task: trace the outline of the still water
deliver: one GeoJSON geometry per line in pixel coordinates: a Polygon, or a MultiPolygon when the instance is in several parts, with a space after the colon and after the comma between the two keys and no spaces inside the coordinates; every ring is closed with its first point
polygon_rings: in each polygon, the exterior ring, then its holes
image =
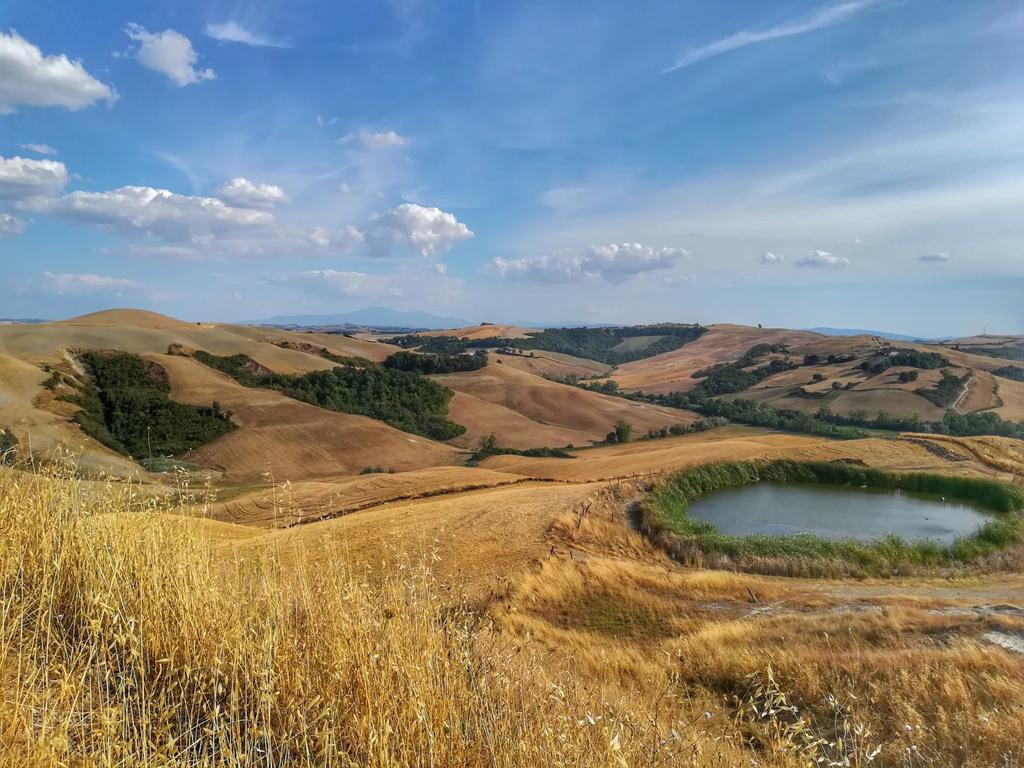
{"type": "Polygon", "coordinates": [[[777,535],[806,533],[827,539],[852,538],[866,542],[893,533],[908,541],[934,540],[945,544],[972,533],[992,517],[958,500],[943,500],[939,497],[896,490],[854,488],[821,484],[785,484],[757,483],[712,493],[693,501],[689,507],[689,515],[696,520],[709,522],[724,534],[741,536],[755,534],[777,535]]]}

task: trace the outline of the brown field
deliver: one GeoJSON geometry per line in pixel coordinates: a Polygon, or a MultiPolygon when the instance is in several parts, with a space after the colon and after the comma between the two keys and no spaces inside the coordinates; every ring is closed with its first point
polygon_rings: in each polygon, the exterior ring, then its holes
{"type": "Polygon", "coordinates": [[[509,407],[484,400],[462,391],[456,391],[449,405],[449,415],[451,419],[467,428],[465,433],[451,441],[454,445],[473,450],[479,445],[480,439],[494,433],[498,439],[499,445],[506,448],[523,449],[542,447],[560,447],[568,445],[588,445],[594,438],[592,433],[557,425],[540,423],[509,407]]]}
{"type": "Polygon", "coordinates": [[[577,452],[575,459],[534,458],[515,456],[496,456],[487,459],[480,465],[489,469],[526,476],[564,481],[592,481],[654,476],[686,467],[715,461],[793,458],[804,460],[854,459],[881,469],[943,471],[951,473],[986,472],[984,463],[957,465],[940,459],[918,444],[888,439],[834,440],[772,432],[749,427],[729,426],[706,433],[592,448],[577,452]]]}
{"type": "Polygon", "coordinates": [[[506,365],[540,376],[554,376],[563,377],[571,375],[575,375],[581,379],[601,376],[611,371],[611,366],[592,360],[554,352],[536,351],[532,357],[529,353],[522,355],[499,355],[491,352],[491,361],[501,360],[501,364],[506,365]]]}
{"type": "Polygon", "coordinates": [[[253,341],[271,343],[309,344],[318,347],[323,347],[336,355],[358,357],[380,362],[401,348],[376,341],[369,341],[337,334],[297,332],[259,326],[242,326],[218,323],[215,327],[219,330],[234,334],[253,341]]]}
{"type": "Polygon", "coordinates": [[[397,430],[381,422],[365,417],[328,411],[289,398],[276,391],[243,387],[227,377],[188,358],[163,355],[145,355],[168,370],[174,399],[184,403],[205,404],[218,400],[225,409],[231,410],[240,428],[190,454],[189,460],[220,468],[228,481],[253,482],[269,472],[277,481],[356,474],[366,467],[383,466],[403,470],[455,463],[457,451],[452,447],[397,430]]]}
{"type": "Polygon", "coordinates": [[[126,308],[108,309],[56,322],[65,325],[86,325],[120,327],[130,326],[139,328],[160,329],[190,329],[202,325],[198,323],[193,324],[151,311],[126,308]]]}
{"type": "Polygon", "coordinates": [[[482,324],[455,329],[430,331],[424,331],[419,334],[425,336],[453,336],[466,339],[509,338],[524,338],[528,335],[529,329],[505,324],[482,324]]]}
{"type": "Polygon", "coordinates": [[[1003,404],[993,410],[1002,418],[1014,421],[1024,421],[1024,383],[998,378],[998,395],[1003,404]]]}
{"type": "MultiPolygon", "coordinates": [[[[1024,655],[1013,648],[1024,633],[1021,574],[853,581],[766,577],[679,567],[631,527],[628,506],[665,472],[717,459],[853,459],[880,468],[1000,477],[1024,476],[1024,442],[997,438],[821,439],[732,426],[700,434],[580,450],[576,459],[488,458],[480,469],[425,464],[455,461],[455,449],[428,441],[408,454],[409,471],[341,478],[371,464],[389,466],[411,438],[370,420],[325,412],[265,390],[247,389],[189,359],[148,353],[169,371],[174,398],[187,402],[218,401],[235,411],[242,428],[205,448],[247,485],[224,489],[221,501],[202,503],[207,490],[138,494],[136,487],[0,469],[0,575],[17,577],[19,586],[0,607],[0,748],[10,765],[108,765],[113,751],[119,765],[316,765],[345,760],[369,768],[543,765],[611,768],[638,765],[798,768],[809,764],[904,766],[1020,766],[1024,748],[1024,655]],[[943,444],[964,460],[945,458],[921,443],[943,444]],[[210,746],[204,762],[195,758],[195,744],[210,746]],[[276,482],[258,476],[268,466],[276,482]]],[[[583,425],[590,410],[637,404],[552,384],[523,371],[491,365],[462,385],[490,396],[502,386],[513,407],[459,392],[452,404],[516,425],[517,440],[546,427],[524,416],[562,410],[583,425]]],[[[3,370],[28,393],[34,388],[23,362],[3,370]]]]}
{"type": "Polygon", "coordinates": [[[958,410],[962,413],[968,413],[976,411],[982,411],[996,408],[1002,404],[998,394],[997,378],[987,371],[975,371],[969,381],[966,394],[958,403],[958,410]]]}
{"type": "MultiPolygon", "coordinates": [[[[480,370],[466,373],[444,375],[433,377],[440,383],[458,392],[463,392],[485,401],[508,408],[542,424],[564,427],[587,435],[589,440],[596,441],[603,440],[617,420],[624,419],[630,422],[638,434],[646,433],[648,429],[694,421],[696,416],[687,412],[647,405],[583,390],[570,386],[546,380],[503,364],[492,363],[480,370]]],[[[481,424],[481,429],[498,432],[481,424]]]]}
{"type": "Polygon", "coordinates": [[[451,466],[392,473],[383,472],[335,480],[294,482],[285,487],[267,482],[263,487],[244,492],[200,510],[199,514],[220,521],[253,526],[284,527],[339,517],[384,504],[444,495],[449,496],[462,492],[524,482],[521,477],[479,468],[451,466]]]}
{"type": "Polygon", "coordinates": [[[640,390],[650,393],[664,393],[672,391],[687,391],[696,385],[691,373],[716,363],[736,360],[754,345],[761,343],[780,343],[813,351],[816,345],[828,343],[833,352],[839,344],[844,350],[862,344],[861,337],[850,337],[842,339],[830,339],[814,333],[776,329],[764,329],[723,324],[711,326],[705,334],[695,341],[676,350],[652,357],[624,364],[616,369],[613,377],[625,390],[640,390]]]}

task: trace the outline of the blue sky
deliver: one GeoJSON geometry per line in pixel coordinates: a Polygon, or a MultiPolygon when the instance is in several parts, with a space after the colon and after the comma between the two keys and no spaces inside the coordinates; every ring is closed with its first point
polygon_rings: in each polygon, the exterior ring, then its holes
{"type": "Polygon", "coordinates": [[[62,317],[109,306],[141,306],[191,319],[247,320],[273,315],[341,312],[376,305],[482,320],[618,323],[662,320],[868,327],[926,335],[1024,331],[1024,13],[1019,1],[891,0],[672,2],[433,2],[414,0],[335,2],[72,2],[7,0],[0,9],[0,316],[62,317]]]}

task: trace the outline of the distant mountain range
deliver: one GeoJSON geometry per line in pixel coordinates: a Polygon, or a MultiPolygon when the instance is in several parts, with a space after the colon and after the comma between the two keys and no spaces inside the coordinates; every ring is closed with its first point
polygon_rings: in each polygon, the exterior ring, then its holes
{"type": "Polygon", "coordinates": [[[463,327],[471,324],[468,320],[457,318],[443,317],[420,311],[401,311],[378,307],[371,307],[347,313],[314,315],[280,315],[256,322],[253,324],[289,326],[355,326],[379,328],[442,329],[463,327]]]}
{"type": "Polygon", "coordinates": [[[890,340],[911,342],[918,341],[930,341],[935,339],[926,339],[920,337],[875,330],[863,329],[855,329],[824,327],[812,327],[804,330],[830,336],[855,336],[862,335],[873,336],[890,340]]]}

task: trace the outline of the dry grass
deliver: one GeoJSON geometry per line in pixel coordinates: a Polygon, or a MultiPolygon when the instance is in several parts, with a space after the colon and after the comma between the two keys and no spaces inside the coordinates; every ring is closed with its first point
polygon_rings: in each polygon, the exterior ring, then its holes
{"type": "Polygon", "coordinates": [[[637,489],[626,485],[590,490],[549,527],[550,540],[562,548],[485,613],[469,608],[459,589],[436,580],[422,561],[377,551],[389,565],[366,571],[335,558],[307,566],[282,554],[283,536],[184,517],[180,507],[203,502],[185,487],[159,498],[128,484],[85,482],[58,470],[46,475],[0,470],[0,766],[438,766],[622,766],[1020,765],[1024,657],[978,643],[984,631],[1022,632],[1024,620],[1010,616],[968,617],[889,599],[885,609],[863,610],[797,583],[736,574],[681,571],[623,526],[615,511],[637,489]]]}
{"type": "MultiPolygon", "coordinates": [[[[420,564],[397,562],[397,576],[371,582],[339,565],[312,573],[298,568],[282,570],[271,548],[262,558],[225,559],[180,519],[169,526],[157,508],[140,510],[128,487],[111,484],[83,497],[77,481],[6,472],[0,478],[0,751],[7,766],[243,766],[620,766],[669,760],[685,734],[693,741],[693,728],[666,717],[667,741],[658,718],[585,696],[572,679],[549,680],[525,648],[491,631],[488,621],[436,583],[420,564]]],[[[709,764],[727,765],[740,756],[735,746],[708,744],[709,764]]]]}

